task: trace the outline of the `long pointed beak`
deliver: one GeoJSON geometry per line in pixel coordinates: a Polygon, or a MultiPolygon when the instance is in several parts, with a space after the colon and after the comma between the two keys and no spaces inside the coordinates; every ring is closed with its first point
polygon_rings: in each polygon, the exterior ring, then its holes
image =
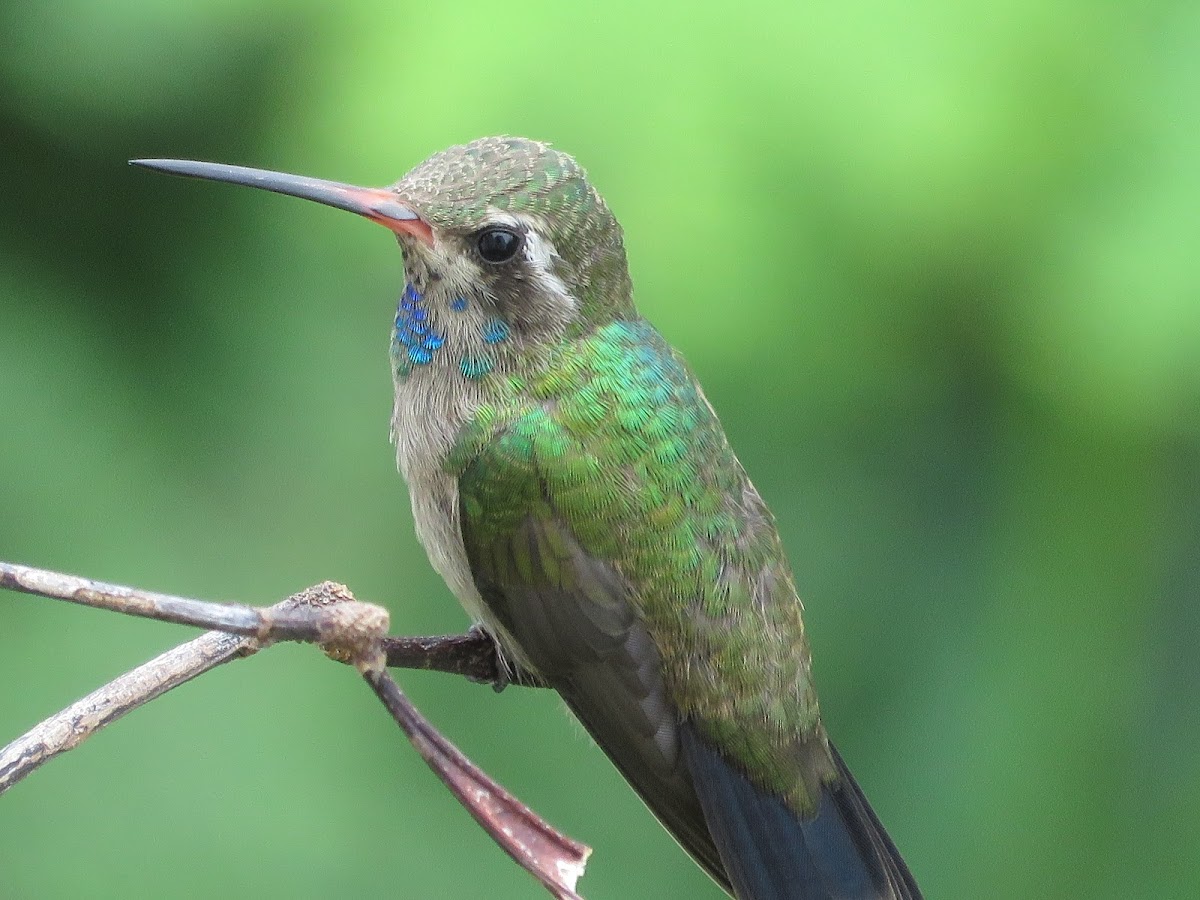
{"type": "Polygon", "coordinates": [[[342,183],[252,168],[224,164],[185,160],[159,159],[132,159],[129,164],[176,175],[205,179],[252,187],[306,199],[361,215],[401,235],[413,236],[431,247],[433,243],[432,229],[417,213],[399,201],[395,194],[386,189],[359,187],[342,183]]]}

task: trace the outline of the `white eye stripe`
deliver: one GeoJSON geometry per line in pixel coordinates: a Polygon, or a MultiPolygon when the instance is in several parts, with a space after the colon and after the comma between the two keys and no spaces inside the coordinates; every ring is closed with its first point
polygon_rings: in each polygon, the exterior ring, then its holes
{"type": "Polygon", "coordinates": [[[561,278],[555,273],[553,264],[558,255],[552,242],[531,229],[526,236],[524,251],[526,259],[547,292],[555,297],[562,306],[568,309],[575,309],[577,305],[576,299],[571,295],[561,278]]]}
{"type": "Polygon", "coordinates": [[[560,307],[574,311],[578,305],[576,298],[571,295],[563,281],[554,271],[554,262],[560,258],[552,241],[544,235],[540,227],[545,225],[539,217],[522,214],[515,214],[492,208],[482,227],[501,227],[510,228],[521,233],[524,237],[521,255],[532,271],[533,278],[540,282],[545,293],[554,297],[560,307]]]}
{"type": "Polygon", "coordinates": [[[552,266],[553,260],[558,257],[553,243],[539,234],[536,230],[530,229],[525,234],[524,249],[524,256],[530,264],[544,271],[549,272],[552,266]]]}

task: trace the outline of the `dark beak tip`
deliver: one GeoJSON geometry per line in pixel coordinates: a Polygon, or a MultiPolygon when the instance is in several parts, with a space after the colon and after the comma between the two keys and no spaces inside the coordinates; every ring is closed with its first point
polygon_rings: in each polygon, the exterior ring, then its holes
{"type": "MultiPolygon", "coordinates": [[[[421,218],[387,189],[359,187],[343,183],[267,170],[217,163],[178,159],[158,159],[140,158],[128,160],[130,165],[172,175],[197,178],[249,187],[297,197],[361,215],[395,231],[414,232],[421,218]]],[[[422,232],[421,238],[429,243],[431,238],[422,232]]]]}

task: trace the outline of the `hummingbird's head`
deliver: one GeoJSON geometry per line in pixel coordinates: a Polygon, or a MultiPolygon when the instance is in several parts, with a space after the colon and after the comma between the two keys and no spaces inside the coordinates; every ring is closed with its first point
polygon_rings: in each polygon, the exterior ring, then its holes
{"type": "Polygon", "coordinates": [[[399,202],[418,216],[420,227],[398,230],[410,281],[422,294],[482,303],[505,320],[517,336],[533,338],[558,335],[574,327],[596,325],[630,309],[631,291],[620,226],[575,159],[545,144],[522,138],[494,136],[438,152],[412,170],[390,189],[399,202]]]}
{"type": "Polygon", "coordinates": [[[446,340],[480,327],[504,334],[507,345],[523,348],[596,327],[632,310],[631,287],[619,224],[574,158],[543,143],[516,137],[490,137],[449,148],[430,157],[389,188],[374,189],[242,167],[177,160],[135,160],[136,164],[177,174],[236,183],[309,199],[359,214],[394,231],[403,250],[408,283],[405,292],[409,314],[419,304],[421,328],[446,340]]]}

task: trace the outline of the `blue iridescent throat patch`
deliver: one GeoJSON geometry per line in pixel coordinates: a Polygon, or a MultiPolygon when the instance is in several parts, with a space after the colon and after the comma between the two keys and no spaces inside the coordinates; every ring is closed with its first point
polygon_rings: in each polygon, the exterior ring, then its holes
{"type": "Polygon", "coordinates": [[[395,321],[395,340],[406,356],[408,364],[417,365],[428,364],[445,342],[445,337],[429,326],[427,309],[423,304],[423,296],[409,282],[405,288],[400,300],[395,321]]]}
{"type": "MultiPolygon", "coordinates": [[[[446,336],[432,327],[428,309],[421,294],[408,282],[399,301],[396,317],[392,352],[396,375],[402,379],[410,375],[414,367],[428,365],[445,344],[446,336]]],[[[494,316],[484,321],[479,337],[484,345],[462,356],[459,361],[459,372],[468,380],[478,380],[491,373],[495,364],[492,352],[489,348],[507,341],[511,335],[510,327],[501,317],[494,316]]],[[[456,313],[464,313],[471,305],[465,297],[457,297],[450,302],[449,309],[456,313]]]]}

